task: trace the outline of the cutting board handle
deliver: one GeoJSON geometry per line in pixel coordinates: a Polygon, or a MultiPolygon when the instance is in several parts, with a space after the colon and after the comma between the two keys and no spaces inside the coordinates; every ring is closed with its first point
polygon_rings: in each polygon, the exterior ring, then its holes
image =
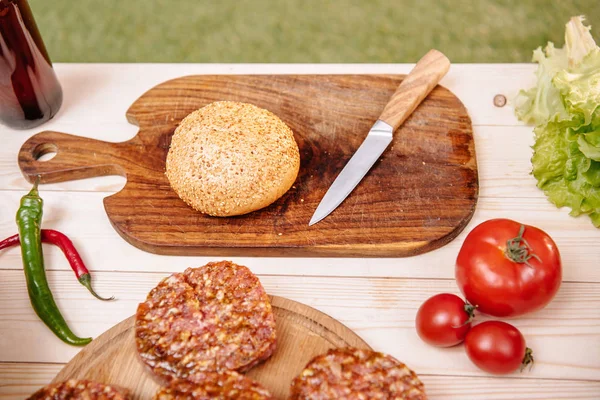
{"type": "Polygon", "coordinates": [[[405,121],[446,74],[450,67],[450,61],[445,55],[437,50],[432,49],[420,59],[412,70],[403,80],[385,107],[379,119],[392,127],[394,132],[405,121]]]}
{"type": "Polygon", "coordinates": [[[122,162],[120,155],[123,144],[107,142],[53,131],[44,131],[34,135],[23,144],[18,155],[18,163],[21,170],[26,179],[32,183],[39,174],[41,183],[53,183],[107,175],[126,175],[125,169],[121,166],[122,162]],[[46,161],[39,160],[39,158],[49,153],[57,153],[54,157],[46,161]]]}

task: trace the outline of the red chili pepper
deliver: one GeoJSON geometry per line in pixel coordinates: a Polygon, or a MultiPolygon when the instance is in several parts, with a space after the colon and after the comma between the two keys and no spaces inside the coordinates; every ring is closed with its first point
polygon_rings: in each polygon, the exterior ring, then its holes
{"type": "MultiPolygon", "coordinates": [[[[74,246],[71,240],[64,234],[55,230],[45,229],[41,229],[41,242],[54,244],[60,248],[66,257],[79,282],[88,289],[93,296],[101,300],[106,301],[113,300],[114,296],[108,298],[104,298],[98,295],[93,289],[91,283],[91,276],[83,261],[74,246]]],[[[19,234],[16,234],[5,239],[0,242],[0,250],[6,248],[18,245],[20,244],[19,234]]]]}

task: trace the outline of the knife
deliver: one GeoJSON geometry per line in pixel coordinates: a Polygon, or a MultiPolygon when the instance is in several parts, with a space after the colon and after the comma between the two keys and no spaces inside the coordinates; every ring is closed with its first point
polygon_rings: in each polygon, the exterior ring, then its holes
{"type": "Polygon", "coordinates": [[[392,141],[394,132],[408,117],[447,73],[451,64],[445,54],[433,49],[420,59],[412,70],[403,80],[388,102],[379,118],[374,124],[365,139],[330,187],[319,204],[310,221],[309,226],[313,225],[325,218],[338,207],[359,183],[392,141]]]}

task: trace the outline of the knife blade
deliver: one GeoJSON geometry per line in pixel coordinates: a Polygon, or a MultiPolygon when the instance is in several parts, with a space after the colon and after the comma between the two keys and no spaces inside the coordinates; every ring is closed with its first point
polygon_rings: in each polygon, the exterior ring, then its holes
{"type": "Polygon", "coordinates": [[[373,125],[365,139],[334,181],[319,204],[310,221],[309,226],[314,225],[326,217],[341,204],[360,182],[392,141],[394,132],[410,115],[445,75],[449,70],[450,62],[444,54],[433,49],[420,59],[412,70],[403,80],[384,108],[379,118],[373,125]]]}

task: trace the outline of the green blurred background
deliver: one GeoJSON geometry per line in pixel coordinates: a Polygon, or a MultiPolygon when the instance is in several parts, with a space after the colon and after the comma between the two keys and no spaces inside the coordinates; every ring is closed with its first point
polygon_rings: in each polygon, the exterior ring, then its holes
{"type": "Polygon", "coordinates": [[[233,63],[252,62],[295,63],[383,63],[414,62],[430,48],[434,47],[446,53],[453,62],[530,62],[532,49],[551,41],[563,46],[564,25],[572,15],[586,14],[588,22],[596,27],[591,31],[598,42],[600,33],[600,0],[463,0],[233,0],[29,0],[39,27],[53,61],[58,62],[212,62],[233,63]]]}

